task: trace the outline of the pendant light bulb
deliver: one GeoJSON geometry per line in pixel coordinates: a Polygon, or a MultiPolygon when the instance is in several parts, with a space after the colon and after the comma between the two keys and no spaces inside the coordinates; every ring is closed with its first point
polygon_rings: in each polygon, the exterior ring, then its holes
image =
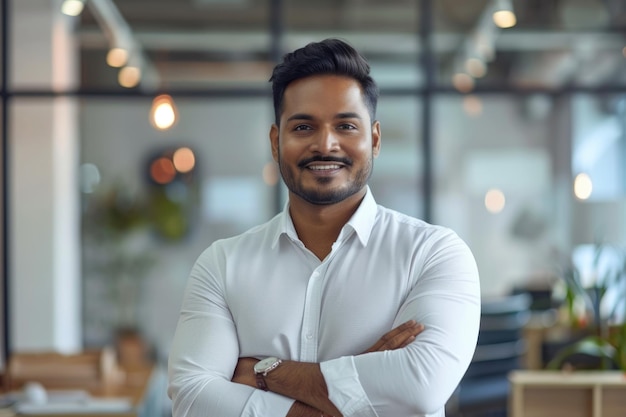
{"type": "Polygon", "coordinates": [[[171,96],[167,94],[163,94],[154,98],[150,113],[150,122],[157,130],[166,130],[172,127],[177,121],[177,111],[173,100],[171,96]]]}

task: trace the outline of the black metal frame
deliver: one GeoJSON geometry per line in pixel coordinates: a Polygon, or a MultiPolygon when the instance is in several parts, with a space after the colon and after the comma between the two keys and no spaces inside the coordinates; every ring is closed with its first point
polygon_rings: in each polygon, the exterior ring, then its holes
{"type": "MultiPolygon", "coordinates": [[[[0,115],[1,152],[2,216],[2,303],[2,332],[5,364],[10,352],[10,325],[9,320],[10,302],[9,295],[10,251],[9,242],[11,213],[7,204],[10,198],[9,175],[9,114],[10,102],[13,97],[52,97],[63,96],[136,98],[147,97],[149,94],[136,90],[93,90],[81,89],[73,91],[55,92],[47,90],[12,90],[9,83],[10,39],[10,0],[1,0],[0,37],[0,66],[1,70],[0,87],[1,110],[0,115]]],[[[461,94],[451,87],[437,85],[435,73],[436,59],[432,45],[433,0],[421,0],[418,10],[420,27],[418,35],[422,48],[422,52],[415,62],[416,66],[421,67],[425,76],[425,84],[419,88],[381,88],[381,95],[388,97],[408,96],[421,98],[423,103],[419,117],[422,121],[420,156],[423,160],[421,192],[420,196],[423,202],[423,220],[432,221],[433,192],[432,140],[433,96],[444,94],[461,94]]],[[[537,93],[549,94],[555,96],[576,93],[626,93],[626,85],[616,86],[586,87],[568,86],[564,89],[554,90],[537,88],[533,89],[523,89],[510,86],[478,86],[472,93],[477,94],[512,94],[518,96],[537,93]]],[[[284,35],[284,9],[283,0],[270,0],[270,32],[271,36],[270,57],[277,62],[282,56],[282,42],[284,35]]],[[[208,89],[173,91],[168,92],[181,97],[247,97],[257,97],[269,95],[266,88],[248,89],[208,89]]],[[[275,207],[277,211],[281,209],[281,187],[276,186],[275,207]]]]}

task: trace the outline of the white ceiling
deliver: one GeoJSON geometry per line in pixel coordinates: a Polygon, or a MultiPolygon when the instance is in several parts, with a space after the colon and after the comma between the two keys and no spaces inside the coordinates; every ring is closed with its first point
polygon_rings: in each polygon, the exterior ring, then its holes
{"type": "MultiPolygon", "coordinates": [[[[160,82],[171,87],[182,86],[201,87],[216,79],[230,79],[234,82],[264,82],[272,59],[269,55],[270,35],[270,0],[89,0],[95,3],[108,4],[118,11],[160,82]]],[[[609,83],[626,84],[626,58],[621,53],[626,44],[626,0],[515,0],[514,4],[519,23],[513,28],[500,31],[495,40],[495,55],[483,84],[493,82],[535,87],[557,88],[571,83],[593,86],[609,83]]],[[[420,51],[419,36],[419,2],[411,0],[319,0],[315,2],[296,0],[286,1],[283,12],[285,39],[284,50],[290,50],[311,40],[332,36],[345,37],[372,60],[399,62],[412,70],[420,51]]],[[[434,0],[433,4],[432,39],[437,59],[437,71],[442,80],[451,75],[455,59],[480,22],[491,0],[434,0]]],[[[103,67],[103,56],[109,44],[102,21],[94,18],[95,11],[92,7],[83,14],[78,28],[87,72],[82,75],[86,84],[101,82],[115,73],[103,67]]]]}

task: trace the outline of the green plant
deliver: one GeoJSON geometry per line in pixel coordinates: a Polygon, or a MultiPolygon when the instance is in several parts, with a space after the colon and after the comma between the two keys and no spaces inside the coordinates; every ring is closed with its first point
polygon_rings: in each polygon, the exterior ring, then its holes
{"type": "Polygon", "coordinates": [[[132,328],[138,326],[137,308],[142,289],[142,285],[155,261],[155,257],[151,250],[147,236],[151,232],[146,200],[130,192],[122,186],[116,185],[110,188],[85,196],[83,214],[83,264],[86,278],[99,281],[105,291],[104,295],[111,306],[111,325],[117,328],[132,328]]]}
{"type": "Polygon", "coordinates": [[[613,245],[600,244],[595,246],[595,251],[592,264],[593,282],[591,286],[585,286],[580,272],[574,264],[569,264],[562,275],[566,288],[566,295],[565,300],[570,318],[570,323],[573,327],[586,330],[588,334],[578,341],[560,350],[548,364],[547,369],[560,369],[573,355],[580,354],[600,358],[600,369],[616,368],[626,371],[626,320],[624,316],[626,312],[626,253],[623,249],[613,245]],[[607,265],[606,260],[608,254],[612,261],[607,265]],[[606,296],[612,294],[611,298],[606,296]]]}

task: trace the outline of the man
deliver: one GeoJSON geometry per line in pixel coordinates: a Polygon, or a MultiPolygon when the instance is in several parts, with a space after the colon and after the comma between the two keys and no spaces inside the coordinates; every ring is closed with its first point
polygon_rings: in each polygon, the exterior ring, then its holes
{"type": "Polygon", "coordinates": [[[469,249],[453,232],[376,205],[367,183],[381,146],[381,128],[375,117],[378,89],[369,74],[369,65],[352,47],[337,39],[310,44],[286,56],[272,74],[275,120],[269,134],[273,157],[289,190],[289,200],[283,212],[268,222],[235,237],[214,242],[198,259],[191,272],[169,360],[169,389],[175,417],[288,416],[444,416],[444,405],[469,365],[476,344],[480,311],[479,282],[475,262],[469,249]]]}

